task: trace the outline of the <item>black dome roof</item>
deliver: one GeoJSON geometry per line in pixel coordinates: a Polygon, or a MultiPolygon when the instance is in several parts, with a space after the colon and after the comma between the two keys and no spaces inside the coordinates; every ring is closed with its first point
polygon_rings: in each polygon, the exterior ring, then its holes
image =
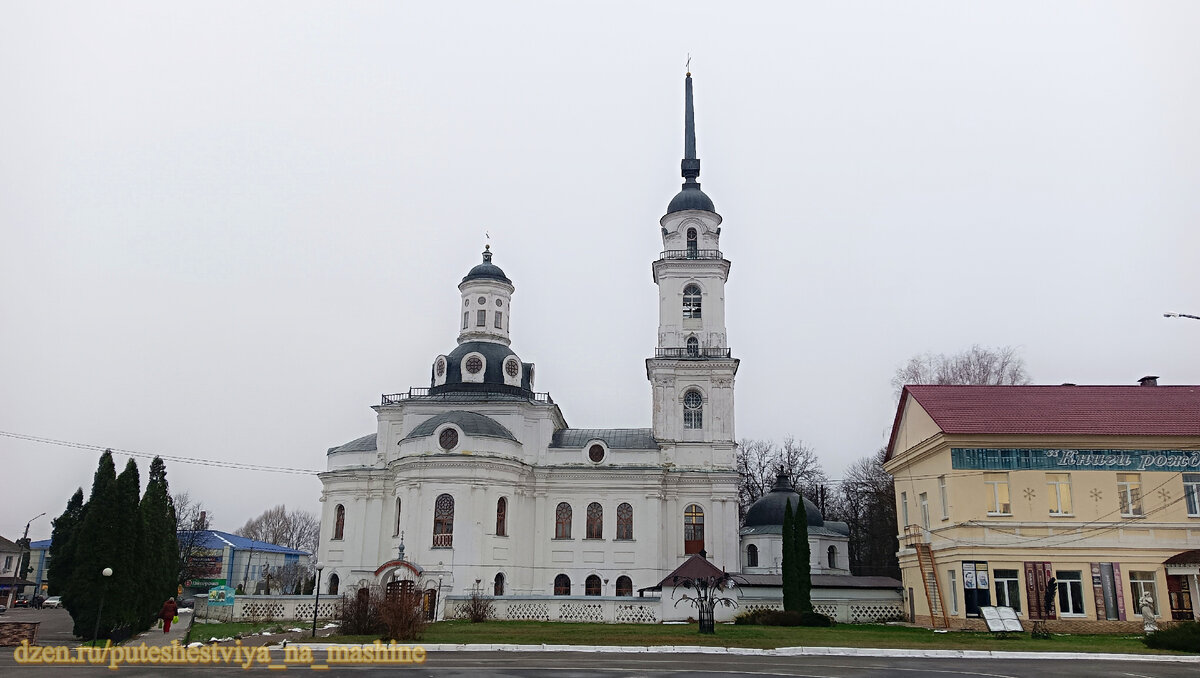
{"type": "Polygon", "coordinates": [[[441,424],[449,422],[458,426],[466,435],[502,438],[515,442],[519,442],[508,428],[487,416],[469,411],[453,410],[432,417],[417,425],[403,440],[431,436],[441,424]]]}
{"type": "Polygon", "coordinates": [[[522,363],[521,387],[506,385],[503,371],[504,363],[509,356],[521,360],[509,347],[499,343],[487,341],[469,341],[458,345],[447,357],[447,371],[445,384],[431,388],[431,393],[440,393],[448,391],[482,391],[512,393],[520,395],[531,390],[531,382],[532,364],[522,363]],[[477,352],[485,358],[483,383],[465,382],[462,377],[462,361],[465,356],[477,352]]]}
{"type": "Polygon", "coordinates": [[[700,183],[688,182],[683,184],[682,190],[671,200],[667,209],[667,214],[688,210],[701,210],[715,212],[713,201],[700,189],[700,183]]]}
{"type": "Polygon", "coordinates": [[[496,280],[512,285],[511,279],[507,278],[502,269],[491,263],[492,257],[490,246],[485,246],[485,250],[483,254],[483,262],[472,268],[462,280],[462,282],[478,279],[489,279],[496,280]]]}
{"type": "Polygon", "coordinates": [[[820,527],[824,525],[824,519],[819,509],[810,501],[801,497],[794,489],[785,475],[779,475],[771,491],[753,503],[746,512],[743,527],[783,525],[786,505],[790,499],[794,513],[798,510],[799,503],[804,503],[808,526],[820,527]]]}

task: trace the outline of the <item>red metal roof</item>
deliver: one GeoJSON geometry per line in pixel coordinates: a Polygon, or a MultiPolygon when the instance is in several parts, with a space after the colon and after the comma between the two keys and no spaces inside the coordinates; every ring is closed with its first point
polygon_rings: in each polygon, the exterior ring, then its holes
{"type": "Polygon", "coordinates": [[[943,432],[951,434],[1084,435],[1200,436],[1200,386],[992,386],[913,385],[905,387],[901,395],[887,457],[892,458],[896,432],[907,396],[911,396],[928,413],[943,432]]]}

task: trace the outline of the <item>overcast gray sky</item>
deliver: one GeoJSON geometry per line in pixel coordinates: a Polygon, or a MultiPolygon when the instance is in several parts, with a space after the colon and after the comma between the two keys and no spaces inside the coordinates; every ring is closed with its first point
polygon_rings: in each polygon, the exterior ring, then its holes
{"type": "MultiPolygon", "coordinates": [[[[0,15],[0,430],[132,450],[311,469],[324,467],[326,449],[372,431],[378,396],[428,384],[429,364],[456,344],[459,280],[479,259],[487,230],[499,264],[515,282],[513,344],[575,427],[648,427],[651,397],[643,363],[656,344],[656,297],[649,266],[661,248],[658,221],[680,184],[683,61],[692,53],[702,184],[724,218],[722,248],[733,264],[727,295],[729,342],[742,362],[736,390],[738,437],[779,439],[791,433],[813,446],[831,475],[885,443],[896,402],[888,379],[916,352],[954,352],[974,344],[1018,346],[1036,383],[1131,383],[1148,373],[1168,384],[1200,383],[1200,321],[1162,318],[1163,311],[1200,313],[1200,40],[1200,4],[1144,2],[531,3],[1,2],[0,15]]],[[[75,486],[89,487],[98,453],[0,437],[0,534],[12,538],[40,511],[30,536],[44,539],[75,486]]],[[[317,510],[317,478],[168,464],[170,485],[203,500],[230,531],[274,503],[317,510]]]]}

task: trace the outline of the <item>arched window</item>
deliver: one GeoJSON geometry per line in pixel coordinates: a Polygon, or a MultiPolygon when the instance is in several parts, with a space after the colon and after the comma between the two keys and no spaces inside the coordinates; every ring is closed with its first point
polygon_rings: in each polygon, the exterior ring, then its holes
{"type": "Polygon", "coordinates": [[[494,580],[494,596],[503,596],[505,589],[505,578],[503,573],[497,573],[494,580]]]}
{"type": "Polygon", "coordinates": [[[692,336],[687,339],[686,343],[687,357],[699,357],[699,346],[697,337],[692,336]]]}
{"type": "Polygon", "coordinates": [[[569,503],[563,502],[556,507],[556,518],[555,539],[571,539],[572,508],[569,503]]]}
{"type": "Polygon", "coordinates": [[[689,228],[686,233],[687,243],[687,253],[689,259],[696,258],[698,251],[698,242],[697,233],[695,228],[689,228]]]}
{"type": "Polygon", "coordinates": [[[837,547],[832,545],[828,547],[827,553],[827,557],[828,567],[832,569],[836,569],[838,567],[837,562],[837,547]]]}
{"type": "Polygon", "coordinates": [[[603,508],[598,502],[591,502],[587,508],[587,517],[585,538],[590,539],[603,539],[603,508]]]}
{"type": "Polygon", "coordinates": [[[498,499],[496,513],[496,536],[507,536],[506,527],[507,502],[506,498],[502,497],[498,499]]]}
{"type": "Polygon", "coordinates": [[[433,548],[447,548],[452,547],[454,513],[454,498],[448,494],[440,494],[435,501],[434,513],[433,548]]]}
{"type": "Polygon", "coordinates": [[[395,515],[394,536],[399,536],[401,528],[401,507],[402,505],[401,500],[398,496],[395,501],[395,515]]]}
{"type": "Polygon", "coordinates": [[[699,505],[691,504],[686,507],[684,515],[684,538],[685,554],[695,554],[704,549],[704,511],[699,505]]]}
{"type": "Polygon", "coordinates": [[[703,398],[699,392],[695,390],[689,390],[684,395],[683,401],[684,411],[684,429],[699,429],[703,428],[703,398]]]}
{"type": "Polygon", "coordinates": [[[339,584],[340,580],[337,574],[331,574],[328,581],[328,587],[327,594],[334,595],[338,594],[339,584]]]}
{"type": "Polygon", "coordinates": [[[633,510],[630,504],[626,503],[621,503],[617,509],[617,524],[616,539],[621,540],[633,540],[633,510]]]}
{"type": "Polygon", "coordinates": [[[559,596],[566,596],[570,595],[570,588],[571,584],[568,576],[564,574],[560,574],[555,577],[554,584],[554,595],[559,596]]]}
{"type": "Polygon", "coordinates": [[[756,545],[751,544],[747,546],[747,567],[758,567],[758,550],[756,545]]]}
{"type": "Polygon", "coordinates": [[[627,576],[623,575],[617,578],[616,583],[616,596],[623,597],[631,597],[633,594],[633,587],[631,579],[627,576]]]}
{"type": "Polygon", "coordinates": [[[332,539],[337,540],[343,539],[345,522],[345,509],[343,505],[339,504],[335,507],[335,520],[334,531],[332,539]]]}
{"type": "Polygon", "coordinates": [[[683,295],[683,319],[697,319],[701,318],[701,291],[698,285],[694,284],[689,284],[684,288],[683,295]]]}
{"type": "Polygon", "coordinates": [[[585,595],[590,596],[601,596],[601,580],[597,575],[593,574],[588,576],[585,580],[585,595]]]}

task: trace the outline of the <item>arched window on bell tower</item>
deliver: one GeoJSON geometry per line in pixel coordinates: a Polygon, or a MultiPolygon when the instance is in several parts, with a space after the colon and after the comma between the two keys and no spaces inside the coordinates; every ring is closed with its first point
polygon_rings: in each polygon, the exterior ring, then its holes
{"type": "Polygon", "coordinates": [[[683,291],[683,319],[701,319],[701,314],[702,292],[698,285],[693,283],[686,285],[683,291]]]}
{"type": "Polygon", "coordinates": [[[686,348],[687,356],[691,358],[699,357],[699,344],[698,339],[694,336],[689,336],[686,342],[686,348]]]}
{"type": "Polygon", "coordinates": [[[690,259],[695,259],[698,255],[698,238],[696,228],[689,228],[686,233],[687,251],[687,257],[690,259]]]}

